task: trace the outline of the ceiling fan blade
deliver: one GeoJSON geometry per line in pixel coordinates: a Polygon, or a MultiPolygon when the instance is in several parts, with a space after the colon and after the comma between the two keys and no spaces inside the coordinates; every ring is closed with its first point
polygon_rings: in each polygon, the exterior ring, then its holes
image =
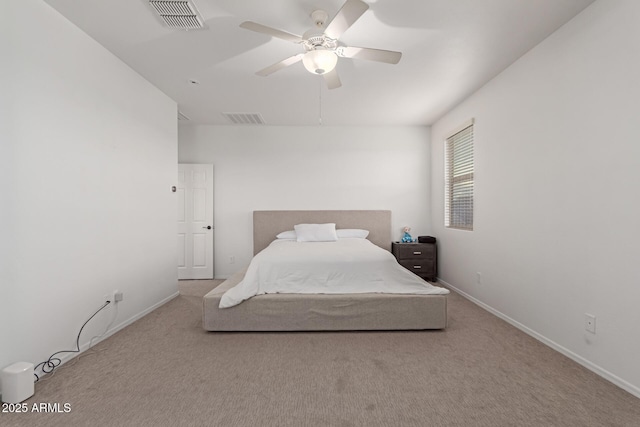
{"type": "Polygon", "coordinates": [[[265,68],[257,72],[256,74],[262,76],[267,76],[281,69],[300,61],[304,55],[304,52],[299,54],[295,55],[265,68]]]}
{"type": "Polygon", "coordinates": [[[302,37],[297,35],[292,34],[281,30],[276,29],[260,24],[250,21],[246,21],[242,23],[241,22],[240,27],[246,29],[278,38],[295,43],[302,43],[302,37]]]}
{"type": "Polygon", "coordinates": [[[327,26],[325,31],[325,35],[336,40],[349,28],[356,22],[369,7],[368,5],[361,0],[347,0],[332,20],[327,26]]]}
{"type": "Polygon", "coordinates": [[[339,56],[357,59],[361,59],[387,63],[396,64],[400,61],[402,54],[401,52],[367,48],[353,47],[342,47],[338,49],[339,56]]]}
{"type": "Polygon", "coordinates": [[[341,87],[342,85],[336,69],[334,68],[333,70],[327,73],[323,74],[323,76],[326,82],[329,89],[333,89],[341,87]]]}

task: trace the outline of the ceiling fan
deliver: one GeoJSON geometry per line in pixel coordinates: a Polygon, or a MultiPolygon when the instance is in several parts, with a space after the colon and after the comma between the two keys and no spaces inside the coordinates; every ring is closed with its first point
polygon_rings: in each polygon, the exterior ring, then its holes
{"type": "Polygon", "coordinates": [[[369,60],[393,64],[397,64],[402,56],[401,52],[367,48],[345,46],[338,41],[342,34],[352,26],[364,13],[370,6],[361,0],[347,0],[342,7],[331,21],[325,26],[328,15],[325,11],[317,10],[311,14],[315,26],[300,36],[250,21],[243,22],[239,27],[302,45],[305,51],[276,63],[255,73],[261,76],[267,76],[281,69],[301,61],[309,72],[323,76],[330,90],[341,86],[341,82],[335,67],[339,57],[369,60]]]}

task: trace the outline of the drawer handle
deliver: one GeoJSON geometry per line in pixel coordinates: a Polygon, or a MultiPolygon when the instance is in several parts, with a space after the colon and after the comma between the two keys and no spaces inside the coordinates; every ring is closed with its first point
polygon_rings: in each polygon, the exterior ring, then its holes
{"type": "Polygon", "coordinates": [[[420,255],[423,253],[420,251],[414,251],[413,254],[416,255],[420,255]]]}
{"type": "Polygon", "coordinates": [[[413,268],[415,269],[419,269],[422,267],[419,265],[414,265],[413,268]]]}

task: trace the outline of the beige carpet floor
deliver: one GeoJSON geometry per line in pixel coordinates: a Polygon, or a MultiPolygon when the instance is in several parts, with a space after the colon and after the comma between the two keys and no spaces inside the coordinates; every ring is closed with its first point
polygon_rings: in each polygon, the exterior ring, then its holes
{"type": "Polygon", "coordinates": [[[36,385],[36,395],[25,402],[31,408],[34,403],[70,404],[69,413],[38,413],[12,414],[0,413],[0,426],[553,426],[640,426],[640,400],[455,294],[450,295],[448,328],[444,331],[388,332],[248,333],[206,333],[201,327],[201,296],[219,282],[199,281],[180,283],[181,295],[98,345],[36,385]]]}

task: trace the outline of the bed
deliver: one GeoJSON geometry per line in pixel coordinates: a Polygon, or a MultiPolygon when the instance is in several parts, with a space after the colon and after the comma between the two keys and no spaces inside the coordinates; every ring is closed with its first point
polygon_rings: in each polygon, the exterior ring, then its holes
{"type": "MultiPolygon", "coordinates": [[[[271,293],[251,297],[238,304],[228,308],[219,308],[224,294],[244,280],[247,269],[235,274],[209,293],[203,299],[203,328],[208,331],[308,331],[331,330],[405,330],[444,329],[447,323],[447,295],[441,294],[364,293],[348,294],[343,293],[317,294],[271,293]]],[[[253,215],[254,233],[254,255],[258,254],[275,240],[275,236],[284,231],[293,229],[296,224],[308,224],[335,223],[337,229],[369,229],[368,241],[389,252],[391,244],[391,211],[255,211],[253,215]]]]}

